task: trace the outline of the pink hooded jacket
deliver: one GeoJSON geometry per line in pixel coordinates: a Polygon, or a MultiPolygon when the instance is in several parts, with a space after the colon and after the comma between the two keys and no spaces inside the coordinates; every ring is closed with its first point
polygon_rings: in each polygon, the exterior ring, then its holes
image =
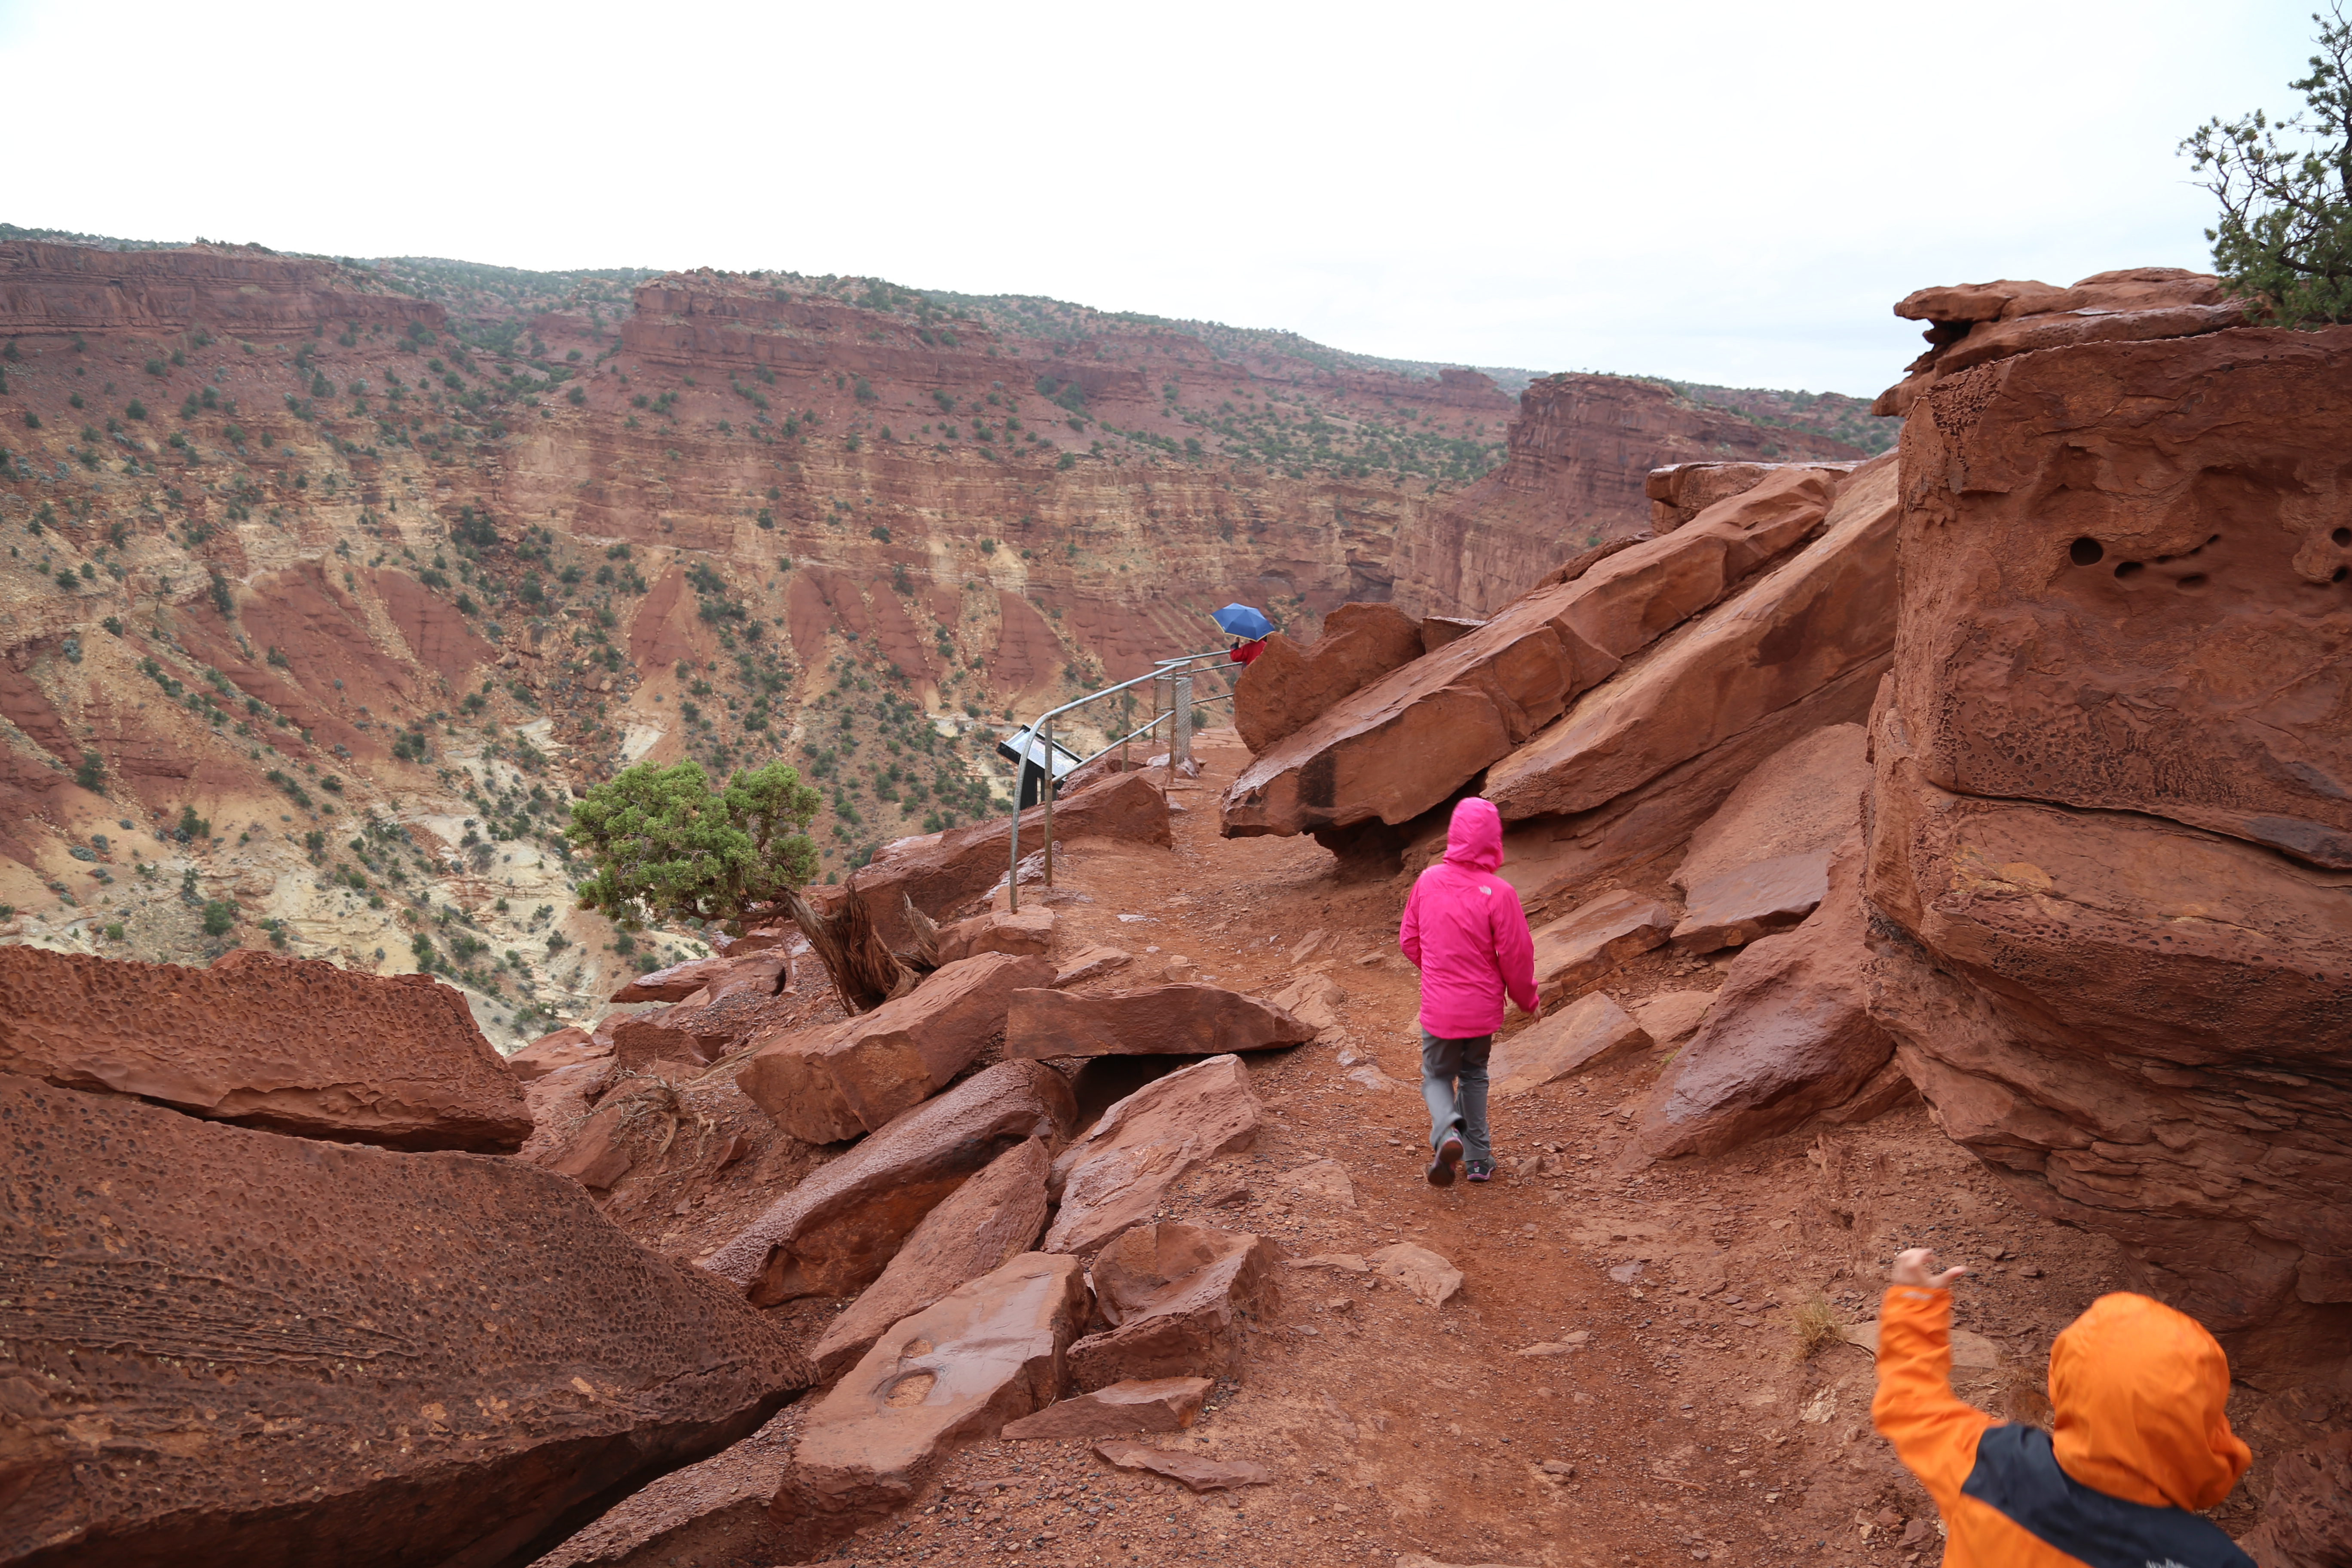
{"type": "Polygon", "coordinates": [[[1451,818],[1445,857],[1418,877],[1402,915],[1399,943],[1403,954],[1422,971],[1422,1027],[1440,1038],[1465,1038],[1495,1033],[1503,1020],[1505,992],[1528,1013],[1537,1009],[1530,931],[1516,889],[1495,873],[1503,858],[1500,816],[1493,804],[1475,795],[1458,803],[1451,818]]]}

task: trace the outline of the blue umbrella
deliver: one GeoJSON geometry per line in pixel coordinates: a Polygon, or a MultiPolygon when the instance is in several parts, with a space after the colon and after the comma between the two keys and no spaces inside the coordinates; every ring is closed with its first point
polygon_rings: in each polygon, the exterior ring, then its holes
{"type": "Polygon", "coordinates": [[[1229,605],[1213,613],[1212,617],[1220,627],[1230,635],[1253,640],[1265,637],[1275,629],[1268,618],[1256,608],[1237,603],[1229,605]]]}

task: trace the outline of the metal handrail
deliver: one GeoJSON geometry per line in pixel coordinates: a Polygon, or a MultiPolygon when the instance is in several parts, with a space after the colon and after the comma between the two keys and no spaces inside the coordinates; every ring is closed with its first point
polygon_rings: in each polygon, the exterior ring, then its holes
{"type": "MultiPolygon", "coordinates": [[[[1234,698],[1229,690],[1195,701],[1191,695],[1192,674],[1180,673],[1206,660],[1231,661],[1231,649],[1217,649],[1155,660],[1151,672],[1093,691],[1046,711],[1025,727],[1044,753],[1043,818],[1045,886],[1054,887],[1052,811],[1059,779],[1055,767],[1054,719],[1144,683],[1171,682],[1171,707],[1071,766],[1073,773],[1117,748],[1122,751],[1122,773],[1126,745],[1134,739],[1153,732],[1163,721],[1171,722],[1171,768],[1181,760],[1174,755],[1179,736],[1189,742],[1189,717],[1193,707],[1234,698]]],[[[1022,771],[1029,767],[1032,746],[1024,746],[1015,778],[1009,835],[1008,909],[1017,914],[1019,908],[1020,830],[1022,771]]]]}

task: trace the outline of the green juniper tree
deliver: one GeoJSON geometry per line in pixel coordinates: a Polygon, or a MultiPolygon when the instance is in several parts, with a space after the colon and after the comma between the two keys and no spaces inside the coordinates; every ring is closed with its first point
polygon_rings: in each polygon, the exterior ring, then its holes
{"type": "Polygon", "coordinates": [[[2340,0],[2332,0],[2327,15],[2314,14],[2320,52],[2309,58],[2310,74],[2289,84],[2305,96],[2305,112],[2273,122],[2260,110],[2230,123],[2212,119],[2180,144],[2222,207],[2218,226],[2206,231],[2224,285],[2279,325],[2315,325],[2352,321],[2352,28],[2340,0]]]}
{"type": "Polygon", "coordinates": [[[751,906],[782,902],[818,874],[819,858],[805,830],[821,803],[820,794],[802,782],[797,770],[782,762],[735,773],[724,788],[714,793],[700,764],[688,759],[667,768],[642,763],[592,788],[574,807],[568,835],[587,856],[595,871],[579,889],[579,904],[629,925],[688,918],[716,922],[738,935],[751,906]]]}

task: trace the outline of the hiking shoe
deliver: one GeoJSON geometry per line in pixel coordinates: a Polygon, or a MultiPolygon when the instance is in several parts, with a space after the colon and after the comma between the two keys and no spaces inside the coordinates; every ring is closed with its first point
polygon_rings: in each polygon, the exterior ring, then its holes
{"type": "Polygon", "coordinates": [[[1448,1133],[1441,1142],[1426,1173],[1427,1179],[1431,1185],[1444,1187],[1452,1185],[1455,1179],[1456,1170],[1464,1158],[1464,1144],[1459,1134],[1448,1133]]]}
{"type": "Polygon", "coordinates": [[[1483,1184],[1492,1180],[1496,1168],[1495,1162],[1488,1158],[1474,1158],[1467,1161],[1465,1168],[1467,1180],[1472,1183],[1483,1184]]]}

